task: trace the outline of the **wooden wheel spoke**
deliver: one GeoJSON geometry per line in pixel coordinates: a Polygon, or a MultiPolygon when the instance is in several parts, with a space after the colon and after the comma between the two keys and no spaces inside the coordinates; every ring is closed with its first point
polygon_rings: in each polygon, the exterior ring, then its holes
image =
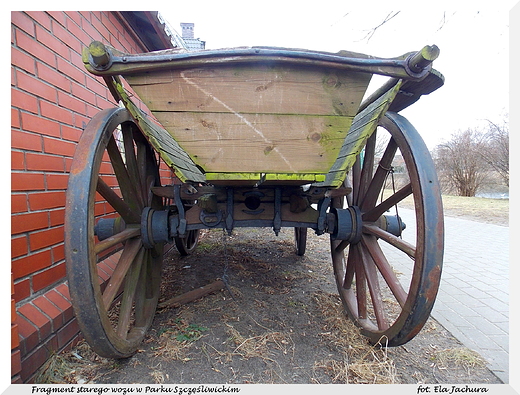
{"type": "Polygon", "coordinates": [[[134,300],[136,296],[136,292],[139,281],[143,259],[145,252],[144,248],[141,247],[127,273],[125,277],[125,281],[124,290],[121,301],[121,306],[119,312],[118,323],[116,333],[124,339],[126,339],[132,315],[134,300]]]}
{"type": "Polygon", "coordinates": [[[407,294],[396,275],[392,267],[386,258],[378,243],[376,238],[373,236],[363,235],[361,242],[366,249],[393,294],[402,308],[407,300],[407,294]]]}
{"type": "Polygon", "coordinates": [[[362,215],[362,220],[369,222],[373,222],[377,220],[381,216],[392,207],[396,205],[407,197],[412,194],[412,187],[410,183],[408,184],[390,196],[378,205],[367,211],[362,215]]]}
{"type": "Polygon", "coordinates": [[[359,319],[367,319],[367,307],[366,276],[364,268],[361,259],[356,259],[355,262],[356,294],[358,313],[359,319]]]}
{"type": "Polygon", "coordinates": [[[364,152],[363,163],[361,171],[360,179],[359,192],[357,204],[360,206],[365,198],[370,180],[372,180],[375,155],[375,148],[377,135],[375,131],[367,140],[364,152]]]}
{"type": "Polygon", "coordinates": [[[396,236],[382,229],[375,225],[371,224],[363,224],[363,232],[374,235],[388,243],[407,254],[411,258],[415,259],[416,251],[415,247],[411,244],[396,236]]]}
{"type": "Polygon", "coordinates": [[[98,243],[94,247],[94,253],[99,254],[118,244],[122,243],[128,240],[140,235],[141,231],[139,227],[129,227],[124,230],[98,243]]]}
{"type": "Polygon", "coordinates": [[[397,145],[394,139],[391,138],[380,161],[376,171],[368,187],[363,200],[360,205],[360,210],[365,211],[374,207],[378,197],[383,187],[386,177],[391,170],[391,166],[397,150],[397,145]]]}
{"type": "Polygon", "coordinates": [[[365,252],[363,248],[359,248],[360,254],[360,259],[363,263],[364,268],[373,308],[379,330],[386,330],[389,326],[384,307],[382,298],[382,294],[375,264],[370,255],[365,252]]]}
{"type": "Polygon", "coordinates": [[[359,155],[358,156],[352,168],[352,190],[353,188],[352,197],[352,205],[357,205],[359,200],[360,187],[361,167],[361,159],[359,155]]]}
{"type": "Polygon", "coordinates": [[[129,176],[133,181],[134,183],[138,182],[138,185],[132,188],[136,191],[136,196],[139,201],[140,207],[146,207],[146,202],[141,193],[142,187],[139,182],[140,181],[139,170],[136,156],[133,135],[134,134],[132,124],[123,124],[122,127],[122,131],[124,147],[124,155],[125,155],[127,171],[129,176]]]}
{"type": "Polygon", "coordinates": [[[122,199],[103,181],[101,177],[98,177],[97,190],[98,193],[114,208],[127,224],[136,223],[140,223],[140,215],[134,211],[132,209],[126,202],[122,199]]]}
{"type": "Polygon", "coordinates": [[[343,285],[342,284],[343,289],[350,289],[352,285],[354,278],[356,263],[355,263],[358,258],[357,247],[353,246],[349,249],[349,253],[346,261],[346,265],[344,274],[343,285]]]}
{"type": "Polygon", "coordinates": [[[141,204],[135,190],[134,184],[136,180],[132,180],[130,176],[123,160],[118,146],[112,134],[106,148],[110,158],[111,164],[119,184],[124,200],[129,204],[131,208],[140,212],[144,208],[141,204]]]}
{"type": "Polygon", "coordinates": [[[131,239],[126,242],[125,247],[120,257],[116,267],[106,287],[102,297],[105,308],[108,311],[114,299],[118,293],[126,275],[128,272],[142,245],[140,239],[131,239]]]}

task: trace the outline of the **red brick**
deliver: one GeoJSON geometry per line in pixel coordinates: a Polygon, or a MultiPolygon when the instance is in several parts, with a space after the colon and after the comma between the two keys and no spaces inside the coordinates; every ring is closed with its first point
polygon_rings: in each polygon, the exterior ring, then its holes
{"type": "Polygon", "coordinates": [[[30,281],[31,280],[27,279],[14,284],[14,288],[15,292],[14,292],[13,296],[16,302],[18,302],[25,299],[30,296],[31,292],[31,288],[30,281]]]}
{"type": "Polygon", "coordinates": [[[81,85],[73,83],[72,86],[72,95],[82,101],[86,103],[94,103],[95,101],[95,96],[92,92],[81,85]]]}
{"type": "Polygon", "coordinates": [[[70,125],[74,124],[73,123],[73,113],[69,110],[63,108],[54,104],[44,101],[40,101],[40,107],[41,111],[40,112],[42,117],[48,118],[54,121],[58,121],[58,122],[70,125]]]}
{"type": "Polygon", "coordinates": [[[41,44],[33,38],[24,33],[20,31],[16,31],[16,40],[17,46],[24,50],[34,57],[41,60],[49,65],[54,67],[56,64],[56,56],[55,52],[41,44]]]}
{"type": "Polygon", "coordinates": [[[26,236],[22,236],[20,237],[12,238],[11,243],[11,258],[16,258],[27,254],[28,253],[28,249],[27,240],[26,236]]]}
{"type": "Polygon", "coordinates": [[[11,23],[18,27],[30,35],[34,37],[34,24],[31,18],[23,12],[18,11],[15,11],[11,12],[11,23]]]}
{"type": "Polygon", "coordinates": [[[18,327],[20,338],[20,345],[22,356],[26,355],[28,351],[34,349],[39,342],[37,328],[29,321],[22,316],[18,315],[16,322],[15,322],[18,327]]]}
{"type": "Polygon", "coordinates": [[[50,85],[43,82],[37,79],[37,77],[27,74],[18,70],[16,70],[17,87],[25,91],[33,94],[37,97],[43,98],[51,102],[56,102],[57,98],[56,89],[50,85]]]}
{"type": "Polygon", "coordinates": [[[25,194],[11,194],[11,212],[12,214],[16,213],[27,212],[28,210],[27,199],[27,195],[25,194]]]}
{"type": "Polygon", "coordinates": [[[11,105],[20,109],[37,114],[38,112],[38,102],[37,98],[31,95],[17,89],[11,89],[11,105]]]}
{"type": "Polygon", "coordinates": [[[57,244],[63,242],[64,236],[64,232],[63,227],[57,227],[35,232],[30,233],[29,238],[29,244],[32,251],[34,251],[57,244]]]}
{"type": "MultiPolygon", "coordinates": [[[[12,263],[12,272],[15,280],[26,276],[30,274],[43,269],[50,266],[51,260],[51,255],[50,250],[43,250],[45,251],[38,252],[19,259],[13,260],[12,263]]],[[[16,290],[16,283],[15,288],[16,290]]]]}
{"type": "Polygon", "coordinates": [[[73,21],[79,26],[82,26],[82,22],[83,18],[80,12],[74,11],[64,11],[65,16],[64,21],[65,19],[65,23],[61,25],[67,26],[66,25],[67,21],[69,18],[73,21]]]}
{"type": "Polygon", "coordinates": [[[68,286],[64,284],[61,284],[55,288],[57,292],[59,292],[63,297],[69,301],[71,300],[69,291],[68,286]]]}
{"type": "Polygon", "coordinates": [[[25,158],[27,170],[40,171],[48,171],[65,172],[65,163],[63,157],[51,155],[43,154],[30,153],[26,153],[25,158]]]}
{"type": "Polygon", "coordinates": [[[67,47],[63,45],[61,41],[53,34],[39,26],[36,26],[36,37],[38,41],[47,47],[50,48],[53,52],[66,59],[69,57],[69,51],[67,47]]]}
{"type": "Polygon", "coordinates": [[[29,205],[30,209],[34,211],[39,210],[44,210],[53,208],[64,207],[65,205],[65,192],[43,192],[39,193],[33,193],[29,195],[29,205]]]}
{"type": "Polygon", "coordinates": [[[65,251],[64,244],[60,244],[51,248],[52,256],[52,261],[53,263],[57,263],[64,260],[65,258],[65,251]]]}
{"type": "MultiPolygon", "coordinates": [[[[68,31],[72,34],[72,37],[78,38],[79,42],[80,48],[77,52],[81,52],[81,47],[84,46],[89,45],[92,40],[92,38],[87,35],[80,25],[76,24],[72,19],[67,19],[66,23],[68,31]]],[[[71,45],[75,43],[70,43],[72,48],[75,48],[71,45]]]]}
{"type": "Polygon", "coordinates": [[[14,67],[18,67],[26,71],[31,74],[36,74],[36,63],[35,59],[31,56],[21,51],[19,48],[13,47],[11,49],[11,65],[14,67]]]}
{"type": "MultiPolygon", "coordinates": [[[[65,45],[67,47],[71,49],[77,53],[81,53],[82,47],[83,47],[82,40],[84,44],[91,43],[87,36],[83,31],[79,32],[77,25],[68,18],[66,20],[66,28],[60,25],[56,24],[53,25],[53,32],[55,36],[61,40],[65,45]]],[[[68,57],[64,57],[64,58],[68,59],[68,57]]]]}
{"type": "Polygon", "coordinates": [[[12,215],[11,220],[11,234],[15,235],[16,234],[47,228],[49,225],[49,213],[42,211],[40,212],[35,212],[12,215]]]}
{"type": "Polygon", "coordinates": [[[20,112],[19,110],[15,108],[11,108],[11,126],[14,128],[20,128],[21,124],[20,116],[20,112]]]}
{"type": "Polygon", "coordinates": [[[20,377],[16,376],[21,372],[22,367],[21,366],[21,354],[20,350],[16,350],[11,352],[11,378],[12,376],[11,384],[20,383],[21,385],[22,381],[20,377]],[[13,378],[14,376],[14,380],[13,382],[13,378]]]}
{"type": "Polygon", "coordinates": [[[71,141],[75,143],[77,143],[83,131],[79,128],[71,127],[65,125],[61,125],[61,134],[63,139],[71,141]]]}
{"type": "Polygon", "coordinates": [[[50,318],[54,331],[56,331],[59,327],[63,325],[63,316],[62,311],[58,308],[46,298],[44,296],[40,296],[33,301],[33,304],[36,306],[50,318]]]}
{"type": "Polygon", "coordinates": [[[62,73],[66,75],[70,79],[76,81],[80,84],[85,84],[86,76],[87,76],[87,72],[81,60],[81,58],[78,54],[78,57],[81,68],[72,64],[68,61],[60,58],[57,59],[57,69],[62,73]]]}
{"type": "Polygon", "coordinates": [[[66,274],[66,270],[64,262],[63,263],[56,266],[54,266],[37,274],[33,275],[33,291],[36,292],[53,284],[64,278],[66,274]]]}
{"type": "Polygon", "coordinates": [[[43,148],[41,135],[37,134],[20,131],[12,130],[11,133],[11,147],[24,150],[41,152],[42,148],[43,148]]]}
{"type": "Polygon", "coordinates": [[[75,338],[79,335],[80,330],[78,325],[77,320],[70,320],[64,327],[58,331],[57,335],[58,343],[58,347],[61,348],[65,346],[75,338]]]}
{"type": "MultiPolygon", "coordinates": [[[[16,324],[12,324],[11,327],[11,349],[14,349],[19,347],[19,340],[18,327],[16,324]]],[[[15,317],[16,320],[16,311],[14,315],[15,317]]]]}
{"type": "Polygon", "coordinates": [[[84,102],[71,95],[58,91],[58,103],[59,105],[84,115],[86,108],[86,106],[84,102]]]}
{"type": "Polygon", "coordinates": [[[80,26],[89,37],[91,41],[95,40],[100,41],[106,41],[106,40],[99,31],[95,28],[94,28],[90,22],[83,18],[82,18],[80,22],[80,26]]]}
{"type": "Polygon", "coordinates": [[[38,309],[31,303],[26,303],[18,308],[18,313],[22,315],[31,322],[37,327],[39,332],[40,340],[47,338],[51,332],[51,323],[49,318],[47,317],[38,309]]]}
{"type": "Polygon", "coordinates": [[[66,322],[73,318],[73,310],[71,305],[69,301],[60,294],[53,289],[45,293],[45,297],[55,305],[59,309],[63,312],[63,317],[65,322],[66,322]]]}
{"type": "Polygon", "coordinates": [[[70,92],[71,91],[69,79],[64,74],[57,70],[48,66],[41,62],[37,62],[36,66],[38,78],[49,83],[51,85],[61,89],[66,92],[70,92]]]}
{"type": "Polygon", "coordinates": [[[44,153],[59,155],[64,156],[73,157],[76,149],[76,144],[69,142],[52,138],[44,137],[44,153]]]}
{"type": "Polygon", "coordinates": [[[47,12],[41,11],[26,11],[26,13],[38,23],[48,30],[50,31],[51,25],[51,19],[47,12]]]}
{"type": "Polygon", "coordinates": [[[11,170],[25,170],[25,155],[23,152],[17,151],[11,151],[11,170]]]}
{"type": "Polygon", "coordinates": [[[55,121],[48,120],[32,114],[28,113],[22,112],[22,128],[28,131],[40,133],[46,135],[57,137],[60,137],[60,128],[59,124],[55,121]]]}
{"type": "MultiPolygon", "coordinates": [[[[64,12],[60,11],[47,11],[47,14],[54,20],[59,23],[63,26],[65,26],[66,20],[66,16],[64,12]]],[[[51,30],[50,27],[49,30],[51,30]]]]}
{"type": "Polygon", "coordinates": [[[50,219],[50,225],[52,226],[56,226],[63,225],[64,223],[65,210],[63,207],[62,209],[58,209],[49,211],[50,219]]]}
{"type": "Polygon", "coordinates": [[[105,25],[101,22],[100,18],[94,15],[92,15],[91,20],[92,25],[99,33],[103,37],[104,41],[108,41],[111,34],[105,25]]]}
{"type": "Polygon", "coordinates": [[[23,172],[25,173],[11,172],[11,191],[32,191],[43,190],[45,189],[44,176],[42,173],[33,173],[23,172]]]}
{"type": "Polygon", "coordinates": [[[58,349],[57,344],[57,340],[55,336],[53,336],[44,344],[40,344],[36,347],[30,351],[32,352],[26,358],[22,359],[22,370],[20,374],[21,378],[24,382],[29,382],[36,371],[45,363],[52,353],[58,349]]]}
{"type": "Polygon", "coordinates": [[[69,178],[68,174],[49,173],[45,175],[46,181],[47,190],[66,190],[68,186],[68,178],[69,178]]]}

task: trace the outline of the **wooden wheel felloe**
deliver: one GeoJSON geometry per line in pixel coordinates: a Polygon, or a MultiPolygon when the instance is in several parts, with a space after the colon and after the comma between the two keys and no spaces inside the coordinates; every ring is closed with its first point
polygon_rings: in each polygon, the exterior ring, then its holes
{"type": "MultiPolygon", "coordinates": [[[[331,238],[332,259],[338,290],[347,313],[373,343],[381,342],[390,346],[402,345],[411,339],[420,331],[430,314],[439,286],[443,253],[443,218],[441,197],[434,166],[427,148],[417,132],[405,118],[394,113],[388,113],[380,122],[380,127],[368,140],[346,180],[352,187],[352,193],[347,198],[348,207],[356,207],[361,213],[362,223],[360,237],[351,243],[331,238]],[[413,219],[407,219],[403,237],[398,237],[402,229],[399,215],[394,217],[398,229],[390,231],[385,224],[384,215],[388,212],[406,200],[413,209],[413,219]],[[401,177],[399,185],[394,179],[394,188],[389,188],[386,181],[393,171],[401,177]],[[388,136],[386,140],[381,138],[383,133],[388,136]]],[[[331,205],[336,208],[345,207],[343,199],[334,198],[331,205]]]]}
{"type": "Polygon", "coordinates": [[[160,185],[157,157],[147,141],[140,132],[125,109],[117,108],[99,112],[87,126],[79,142],[71,169],[68,188],[65,224],[65,248],[69,288],[74,310],[81,330],[86,340],[100,356],[115,358],[128,357],[135,352],[151,323],[154,316],[159,295],[163,245],[157,244],[150,248],[141,238],[141,213],[162,209],[162,199],[151,194],[151,187],[160,185]],[[101,237],[102,230],[96,226],[100,219],[114,218],[112,234],[108,238],[101,237]],[[99,262],[112,254],[108,264],[99,262]]]}

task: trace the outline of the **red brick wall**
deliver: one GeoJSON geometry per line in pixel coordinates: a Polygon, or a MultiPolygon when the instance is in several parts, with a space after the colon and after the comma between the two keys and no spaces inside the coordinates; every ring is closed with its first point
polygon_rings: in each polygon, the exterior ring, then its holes
{"type": "Polygon", "coordinates": [[[81,59],[81,50],[93,40],[98,40],[130,53],[146,51],[115,13],[109,12],[11,12],[11,51],[12,57],[11,80],[12,213],[12,257],[13,307],[12,372],[13,382],[27,381],[51,353],[69,346],[79,333],[70,305],[67,286],[63,283],[66,273],[64,257],[64,211],[68,174],[77,142],[88,120],[101,109],[113,107],[115,103],[102,80],[87,73],[81,59]]]}

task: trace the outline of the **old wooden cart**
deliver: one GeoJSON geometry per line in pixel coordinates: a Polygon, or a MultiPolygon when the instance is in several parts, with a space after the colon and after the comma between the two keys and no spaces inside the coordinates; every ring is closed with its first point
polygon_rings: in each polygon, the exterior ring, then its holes
{"type": "Polygon", "coordinates": [[[237,227],[272,227],[276,234],[283,227],[294,228],[297,255],[305,252],[307,229],[330,235],[331,253],[338,290],[348,314],[372,342],[383,341],[392,346],[404,344],[420,331],[431,311],[439,286],[443,252],[443,213],[438,182],[429,152],[414,127],[397,112],[443,85],[443,77],[430,66],[439,53],[435,45],[397,58],[383,59],[350,52],[331,53],[264,47],[241,48],[192,52],[172,50],[133,55],[122,53],[95,41],[84,51],[84,63],[90,72],[102,76],[121,107],[105,110],[94,116],[81,137],[71,168],[66,211],[66,258],[70,293],[78,323],[87,341],[99,355],[118,358],[133,355],[151,324],[158,301],[164,244],[175,241],[181,254],[188,254],[196,245],[200,229],[221,228],[230,233],[237,227]],[[181,181],[172,185],[160,185],[159,160],[164,161],[181,181]],[[411,199],[414,215],[406,227],[394,207],[411,199]],[[370,97],[361,102],[373,73],[389,77],[370,97]],[[394,261],[408,264],[409,277],[392,269],[394,261]],[[413,237],[409,240],[401,236],[408,232],[413,237]],[[111,260],[100,261],[117,251],[111,260]],[[143,102],[132,99],[136,94],[143,102]]]}

